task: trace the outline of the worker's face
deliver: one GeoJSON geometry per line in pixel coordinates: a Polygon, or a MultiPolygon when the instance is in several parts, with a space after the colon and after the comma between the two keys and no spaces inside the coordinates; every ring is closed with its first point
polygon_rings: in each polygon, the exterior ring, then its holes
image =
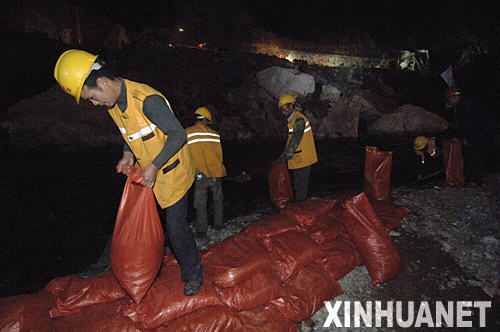
{"type": "Polygon", "coordinates": [[[292,113],[294,109],[294,108],[293,104],[289,103],[290,104],[286,104],[281,107],[280,108],[281,113],[286,117],[289,117],[292,113]]]}
{"type": "Polygon", "coordinates": [[[447,98],[450,104],[454,106],[458,105],[461,99],[461,96],[459,95],[454,95],[447,97],[447,98]]]}
{"type": "Polygon", "coordinates": [[[106,78],[98,78],[96,81],[97,87],[89,88],[84,85],[82,89],[81,96],[82,99],[89,100],[93,105],[98,106],[102,106],[113,107],[117,100],[117,96],[115,92],[111,88],[110,80],[106,78]]]}

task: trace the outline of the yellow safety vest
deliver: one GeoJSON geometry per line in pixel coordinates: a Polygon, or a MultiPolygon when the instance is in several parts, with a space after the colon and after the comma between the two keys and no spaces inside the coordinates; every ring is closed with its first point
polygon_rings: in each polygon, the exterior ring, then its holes
{"type": "Polygon", "coordinates": [[[208,177],[222,177],[226,175],[226,170],[223,161],[223,156],[219,133],[211,128],[199,122],[193,126],[186,128],[187,138],[187,142],[194,160],[196,171],[197,173],[201,172],[208,177]]]}
{"type": "MultiPolygon", "coordinates": [[[[147,85],[127,80],[123,80],[127,90],[127,108],[123,113],[117,105],[108,110],[112,118],[118,127],[125,141],[128,145],[133,153],[140,167],[143,168],[150,164],[162,149],[168,136],[163,132],[144,115],[143,110],[143,103],[146,98],[151,95],[162,95],[171,111],[170,106],[166,98],[159,92],[147,85]]],[[[184,144],[182,148],[163,165],[158,171],[156,180],[153,190],[159,205],[163,208],[169,207],[179,201],[186,193],[194,181],[195,171],[194,166],[188,145],[184,144]]]]}
{"type": "Polygon", "coordinates": [[[311,126],[308,119],[299,111],[295,111],[290,122],[287,124],[288,130],[288,135],[287,146],[290,141],[292,136],[293,129],[296,119],[300,118],[304,119],[305,123],[305,127],[303,136],[292,158],[293,159],[288,160],[288,169],[296,169],[306,167],[315,164],[317,161],[317,156],[316,152],[315,143],[311,126]]]}

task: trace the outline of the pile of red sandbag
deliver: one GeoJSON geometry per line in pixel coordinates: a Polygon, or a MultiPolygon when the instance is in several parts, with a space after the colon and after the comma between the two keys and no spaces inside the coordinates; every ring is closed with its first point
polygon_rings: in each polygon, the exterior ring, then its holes
{"type": "Polygon", "coordinates": [[[173,255],[165,256],[159,274],[140,303],[136,303],[123,289],[110,272],[87,280],[71,276],[53,279],[43,290],[35,294],[0,299],[0,331],[257,331],[296,331],[295,323],[311,317],[327,301],[342,293],[337,280],[362,263],[366,265],[374,283],[385,282],[404,270],[404,264],[386,230],[374,211],[366,194],[362,194],[346,199],[321,199],[289,205],[280,214],[263,217],[238,234],[214,245],[201,253],[205,277],[202,289],[196,296],[184,297],[179,267],[173,255]]]}
{"type": "MultiPolygon", "coordinates": [[[[199,293],[190,297],[184,296],[179,266],[172,255],[165,255],[158,274],[155,260],[148,264],[145,251],[132,260],[129,266],[125,255],[132,255],[121,235],[128,228],[140,233],[140,228],[134,228],[135,222],[120,222],[120,212],[115,231],[114,263],[119,275],[109,272],[93,278],[80,279],[73,275],[54,279],[38,293],[0,299],[0,331],[127,331],[297,331],[296,323],[311,317],[325,302],[341,294],[342,290],[337,281],[360,264],[365,264],[374,284],[385,282],[404,271],[406,265],[389,237],[388,231],[396,227],[409,210],[390,202],[390,153],[367,147],[367,160],[365,168],[365,193],[291,204],[287,200],[278,215],[264,216],[240,233],[215,244],[201,253],[204,270],[204,283],[199,293]]],[[[155,243],[161,239],[156,216],[135,210],[134,206],[120,205],[120,211],[131,209],[123,218],[138,215],[148,219],[146,232],[155,243]]],[[[152,245],[147,248],[155,258],[159,249],[152,245]]],[[[148,236],[132,238],[139,246],[148,236]]],[[[141,187],[131,187],[132,192],[139,190],[147,197],[150,193],[142,191],[141,187]]]]}

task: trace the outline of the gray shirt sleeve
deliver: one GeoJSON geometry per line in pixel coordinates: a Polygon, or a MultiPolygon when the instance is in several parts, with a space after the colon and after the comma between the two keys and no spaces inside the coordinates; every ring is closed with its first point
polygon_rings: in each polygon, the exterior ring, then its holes
{"type": "Polygon", "coordinates": [[[168,106],[164,98],[158,95],[151,95],[144,100],[143,111],[146,117],[153,123],[164,133],[168,136],[162,149],[152,162],[156,167],[161,168],[174,154],[178,152],[185,143],[187,138],[186,132],[178,120],[168,106]]]}

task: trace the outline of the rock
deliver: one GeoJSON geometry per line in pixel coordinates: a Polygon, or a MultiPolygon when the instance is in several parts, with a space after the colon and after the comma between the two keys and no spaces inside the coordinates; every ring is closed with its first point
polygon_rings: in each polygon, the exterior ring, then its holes
{"type": "Polygon", "coordinates": [[[336,87],[327,85],[323,85],[322,88],[320,96],[320,100],[325,100],[337,103],[338,101],[342,94],[342,93],[343,92],[336,87]]]}
{"type": "Polygon", "coordinates": [[[313,93],[315,90],[315,80],[313,76],[305,73],[303,73],[296,69],[290,69],[277,66],[273,66],[256,73],[257,83],[266,89],[277,99],[284,94],[289,93],[295,96],[306,96],[313,93]]]}
{"type": "Polygon", "coordinates": [[[422,133],[420,132],[435,133],[442,132],[448,128],[448,122],[436,114],[417,106],[407,104],[398,108],[394,113],[386,114],[384,115],[369,127],[369,132],[400,133],[422,133]]]}

